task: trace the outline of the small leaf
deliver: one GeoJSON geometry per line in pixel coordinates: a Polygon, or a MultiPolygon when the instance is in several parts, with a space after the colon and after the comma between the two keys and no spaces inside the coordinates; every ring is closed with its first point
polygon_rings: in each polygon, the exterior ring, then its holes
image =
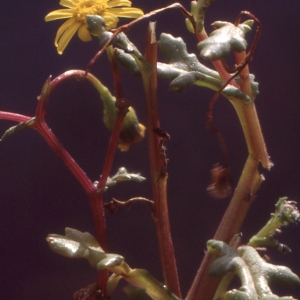
{"type": "Polygon", "coordinates": [[[180,75],[170,82],[169,88],[171,91],[175,91],[182,92],[189,86],[193,84],[194,84],[195,81],[203,79],[202,78],[202,73],[192,71],[185,74],[181,75],[180,75]]]}
{"type": "Polygon", "coordinates": [[[166,300],[179,300],[179,298],[173,294],[171,292],[166,286],[162,284],[150,275],[150,274],[147,270],[141,269],[134,269],[130,271],[130,273],[126,275],[127,281],[131,283],[133,285],[139,288],[144,289],[147,294],[153,299],[157,300],[161,299],[166,300]]]}
{"type": "MultiPolygon", "coordinates": [[[[133,173],[128,173],[125,167],[121,167],[114,176],[108,178],[104,189],[99,190],[98,193],[106,191],[109,188],[114,186],[117,182],[126,181],[131,181],[142,182],[146,180],[147,179],[139,174],[133,173]]],[[[95,180],[94,185],[96,188],[99,182],[95,180]]]]}
{"type": "Polygon", "coordinates": [[[129,72],[131,76],[141,76],[141,73],[139,68],[134,58],[129,54],[124,52],[124,50],[119,49],[115,49],[114,51],[114,55],[117,61],[125,67],[129,72]]]}
{"type": "Polygon", "coordinates": [[[217,72],[208,68],[199,62],[195,54],[190,54],[187,52],[187,48],[185,43],[181,37],[176,38],[169,34],[162,33],[158,42],[158,47],[160,52],[167,64],[171,65],[176,68],[186,71],[195,71],[200,72],[206,75],[219,79],[219,76],[217,72]]]}
{"type": "Polygon", "coordinates": [[[11,127],[5,131],[5,132],[1,138],[1,141],[3,141],[10,136],[15,133],[16,133],[21,130],[27,128],[29,128],[34,125],[35,121],[35,118],[33,118],[26,122],[22,122],[16,125],[11,127]]]}
{"type": "Polygon", "coordinates": [[[212,32],[208,38],[198,44],[197,47],[200,51],[200,56],[205,59],[210,60],[217,60],[222,58],[226,58],[232,51],[241,52],[245,50],[247,46],[247,42],[244,38],[246,32],[251,30],[250,23],[246,22],[237,26],[231,23],[222,21],[218,21],[211,24],[217,29],[212,32]]]}
{"type": "Polygon", "coordinates": [[[81,232],[75,229],[69,228],[65,228],[65,236],[54,234],[49,234],[46,239],[52,251],[58,254],[71,258],[84,258],[88,260],[91,266],[100,269],[111,267],[119,266],[123,262],[124,258],[122,256],[115,254],[109,254],[105,253],[98,243],[96,239],[92,235],[87,232],[81,232]]]}
{"type": "Polygon", "coordinates": [[[117,172],[111,179],[112,180],[117,182],[122,181],[132,180],[134,181],[141,182],[146,180],[146,178],[139,175],[140,174],[132,173],[128,173],[126,168],[124,167],[120,167],[117,172]]]}
{"type": "Polygon", "coordinates": [[[274,238],[274,235],[279,232],[281,227],[296,223],[300,220],[300,213],[297,207],[297,201],[290,200],[286,197],[281,197],[275,205],[276,211],[271,214],[271,218],[263,228],[255,235],[251,238],[248,244],[253,247],[271,246],[277,248],[279,252],[284,253],[290,252],[291,250],[289,247],[283,244],[279,243],[279,241],[274,238]]]}
{"type": "Polygon", "coordinates": [[[92,35],[100,37],[102,33],[106,31],[105,28],[105,21],[101,16],[97,15],[86,15],[86,21],[88,25],[87,28],[90,33],[92,35]]]}
{"type": "MultiPolygon", "coordinates": [[[[131,145],[137,143],[142,140],[145,134],[145,128],[139,121],[135,111],[133,107],[129,107],[129,111],[126,115],[122,125],[120,134],[118,147],[119,147],[121,151],[127,151],[131,145]]],[[[116,117],[117,111],[115,104],[116,104],[116,99],[104,85],[94,76],[90,74],[88,78],[97,90],[103,103],[104,108],[103,115],[103,121],[108,130],[112,131],[113,129],[116,117]]]]}
{"type": "Polygon", "coordinates": [[[84,233],[77,230],[76,229],[66,228],[65,232],[66,232],[65,236],[50,233],[46,239],[51,249],[57,253],[72,258],[84,258],[88,260],[91,266],[96,268],[99,270],[105,268],[114,273],[109,279],[107,285],[108,294],[110,295],[116,287],[121,277],[122,277],[129,283],[143,290],[154,300],[162,299],[167,300],[179,300],[175,295],[170,292],[167,287],[159,282],[150,275],[148,271],[141,269],[132,269],[127,265],[122,256],[115,254],[105,253],[92,235],[86,232],[84,233]]]}
{"type": "Polygon", "coordinates": [[[50,92],[51,76],[49,76],[49,77],[46,81],[42,89],[41,95],[39,96],[38,97],[38,101],[42,101],[46,103],[47,103],[49,98],[50,92]]]}
{"type": "Polygon", "coordinates": [[[147,299],[147,295],[144,289],[138,288],[133,286],[127,285],[122,289],[123,291],[126,295],[126,299],[129,300],[145,300],[147,299]]]}

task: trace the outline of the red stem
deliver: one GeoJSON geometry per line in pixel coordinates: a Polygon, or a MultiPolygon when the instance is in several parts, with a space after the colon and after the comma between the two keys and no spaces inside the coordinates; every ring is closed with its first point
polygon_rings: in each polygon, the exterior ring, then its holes
{"type": "MultiPolygon", "coordinates": [[[[97,189],[92,182],[78,164],[74,160],[58,140],[46,123],[44,119],[46,104],[50,95],[56,87],[67,79],[74,78],[85,78],[84,76],[85,72],[80,70],[72,70],[66,72],[55,78],[52,82],[48,79],[43,89],[42,94],[39,98],[35,117],[36,121],[30,127],[37,129],[44,139],[69,169],[82,186],[87,194],[89,199],[94,221],[96,238],[104,251],[108,251],[108,247],[106,229],[106,223],[102,198],[103,198],[103,194],[98,194],[97,189]],[[44,92],[49,88],[49,91],[44,92]]],[[[19,122],[27,122],[33,118],[21,115],[7,112],[0,112],[0,119],[4,119],[19,122]]],[[[106,283],[108,279],[108,271],[99,272],[98,281],[98,285],[100,288],[102,293],[105,294],[106,287],[106,283]]],[[[114,129],[113,136],[113,140],[118,139],[118,133],[114,129]]],[[[87,74],[87,78],[91,81],[90,74],[87,74]]],[[[106,173],[109,172],[107,167],[105,167],[106,173]]],[[[119,117],[116,123],[121,122],[119,117]]],[[[117,129],[121,126],[117,125],[117,129]]],[[[108,160],[111,161],[111,156],[108,160]]],[[[103,175],[107,178],[108,175],[103,175]]],[[[104,184],[105,187],[106,180],[104,184]]]]}
{"type": "MultiPolygon", "coordinates": [[[[112,166],[122,126],[123,121],[126,116],[128,109],[130,105],[129,101],[125,100],[123,97],[122,87],[120,77],[119,70],[115,60],[112,56],[108,55],[112,64],[113,75],[116,93],[116,105],[117,113],[112,134],[110,138],[105,160],[103,170],[97,186],[97,191],[102,190],[102,192],[98,194],[97,201],[101,203],[102,208],[103,210],[104,202],[103,198],[104,194],[104,189],[110,173],[111,173],[112,166]]],[[[108,279],[108,271],[100,271],[98,274],[98,283],[101,287],[105,282],[105,287],[108,279]]],[[[101,293],[105,294],[106,290],[101,293]]],[[[108,249],[103,248],[107,252],[108,249]]]]}
{"type": "Polygon", "coordinates": [[[146,102],[146,108],[148,135],[148,142],[152,185],[153,199],[154,203],[153,216],[156,226],[161,261],[165,283],[172,292],[181,298],[181,295],[175,257],[171,236],[169,219],[167,201],[167,194],[166,190],[167,184],[166,159],[163,152],[164,151],[161,138],[156,134],[154,133],[153,129],[160,128],[158,112],[157,83],[157,72],[156,68],[157,64],[157,43],[155,38],[154,23],[150,24],[147,34],[147,41],[145,58],[152,68],[151,71],[142,71],[146,102]]]}
{"type": "Polygon", "coordinates": [[[95,188],[90,180],[80,167],[73,159],[63,146],[58,140],[46,123],[44,122],[37,122],[32,126],[39,131],[39,132],[55,153],[56,153],[69,169],[74,176],[79,182],[82,186],[88,195],[89,195],[95,192],[95,188]]]}
{"type": "Polygon", "coordinates": [[[18,122],[24,122],[24,123],[32,119],[32,117],[22,115],[15,113],[8,112],[4,111],[0,111],[0,119],[8,120],[18,122]]]}
{"type": "MultiPolygon", "coordinates": [[[[118,143],[120,133],[122,125],[122,123],[126,115],[126,114],[117,112],[117,116],[115,122],[113,131],[110,139],[108,148],[102,173],[98,183],[97,188],[99,190],[105,188],[106,183],[111,170],[114,157],[116,148],[118,143]]],[[[103,198],[103,194],[102,192],[102,196],[103,198]]]]}

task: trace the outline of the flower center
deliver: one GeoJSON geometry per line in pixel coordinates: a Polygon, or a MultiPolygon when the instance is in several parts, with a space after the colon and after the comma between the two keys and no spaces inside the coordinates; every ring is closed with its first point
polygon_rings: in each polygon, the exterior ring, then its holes
{"type": "Polygon", "coordinates": [[[107,0],[81,0],[73,9],[73,14],[77,21],[82,23],[86,23],[86,15],[100,15],[106,10],[107,6],[107,0]]]}

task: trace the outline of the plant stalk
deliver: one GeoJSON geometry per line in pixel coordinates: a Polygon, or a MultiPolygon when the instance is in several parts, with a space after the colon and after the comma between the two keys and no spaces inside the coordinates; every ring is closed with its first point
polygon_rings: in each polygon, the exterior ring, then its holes
{"type": "Polygon", "coordinates": [[[169,219],[167,201],[167,181],[168,175],[166,171],[166,160],[162,138],[152,130],[160,128],[158,109],[157,86],[157,73],[156,69],[157,61],[157,44],[155,36],[155,23],[150,22],[147,34],[147,41],[145,58],[151,68],[142,68],[142,74],[146,100],[146,105],[148,145],[149,149],[151,175],[154,206],[153,211],[153,217],[155,222],[157,234],[161,261],[165,283],[170,290],[181,299],[181,295],[175,257],[171,236],[169,219]]]}
{"type": "MultiPolygon", "coordinates": [[[[239,88],[253,100],[250,104],[245,104],[241,101],[237,99],[230,100],[234,107],[241,123],[246,141],[249,154],[233,196],[229,205],[214,236],[214,239],[223,241],[229,243],[234,234],[239,233],[249,208],[263,179],[258,172],[258,164],[260,161],[265,168],[270,169],[272,165],[267,152],[256,110],[252,93],[248,64],[240,71],[241,84],[239,88]]],[[[191,287],[188,293],[186,300],[193,300],[197,299],[206,300],[212,300],[221,278],[213,278],[208,276],[208,269],[211,262],[214,258],[210,253],[206,253],[191,287]]],[[[235,54],[237,66],[244,61],[246,56],[246,51],[235,54]]],[[[221,74],[222,79],[225,76],[221,74]]]]}
{"type": "MultiPolygon", "coordinates": [[[[231,201],[225,213],[213,238],[219,240],[229,243],[234,234],[239,233],[244,220],[259,187],[262,181],[262,178],[257,171],[258,161],[250,155],[249,155],[231,201]]],[[[213,299],[215,291],[221,279],[217,278],[209,277],[207,273],[209,265],[214,258],[211,254],[207,252],[203,260],[195,278],[191,288],[185,300],[193,300],[197,299],[205,300],[209,300],[213,299]]]]}

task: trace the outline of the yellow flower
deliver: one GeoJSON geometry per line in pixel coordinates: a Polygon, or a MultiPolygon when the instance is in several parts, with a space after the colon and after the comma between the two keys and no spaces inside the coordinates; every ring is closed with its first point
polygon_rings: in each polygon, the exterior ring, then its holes
{"type": "Polygon", "coordinates": [[[86,42],[91,40],[91,36],[88,30],[87,31],[86,15],[100,15],[105,21],[105,25],[109,28],[115,28],[119,20],[118,17],[131,18],[137,18],[143,15],[143,11],[137,8],[131,7],[131,1],[127,0],[61,0],[60,5],[68,8],[64,9],[60,9],[51,12],[45,17],[45,21],[50,21],[60,19],[69,19],[65,22],[64,22],[58,30],[55,39],[55,45],[59,54],[62,54],[64,50],[75,33],[78,29],[78,35],[81,40],[86,42]]]}

